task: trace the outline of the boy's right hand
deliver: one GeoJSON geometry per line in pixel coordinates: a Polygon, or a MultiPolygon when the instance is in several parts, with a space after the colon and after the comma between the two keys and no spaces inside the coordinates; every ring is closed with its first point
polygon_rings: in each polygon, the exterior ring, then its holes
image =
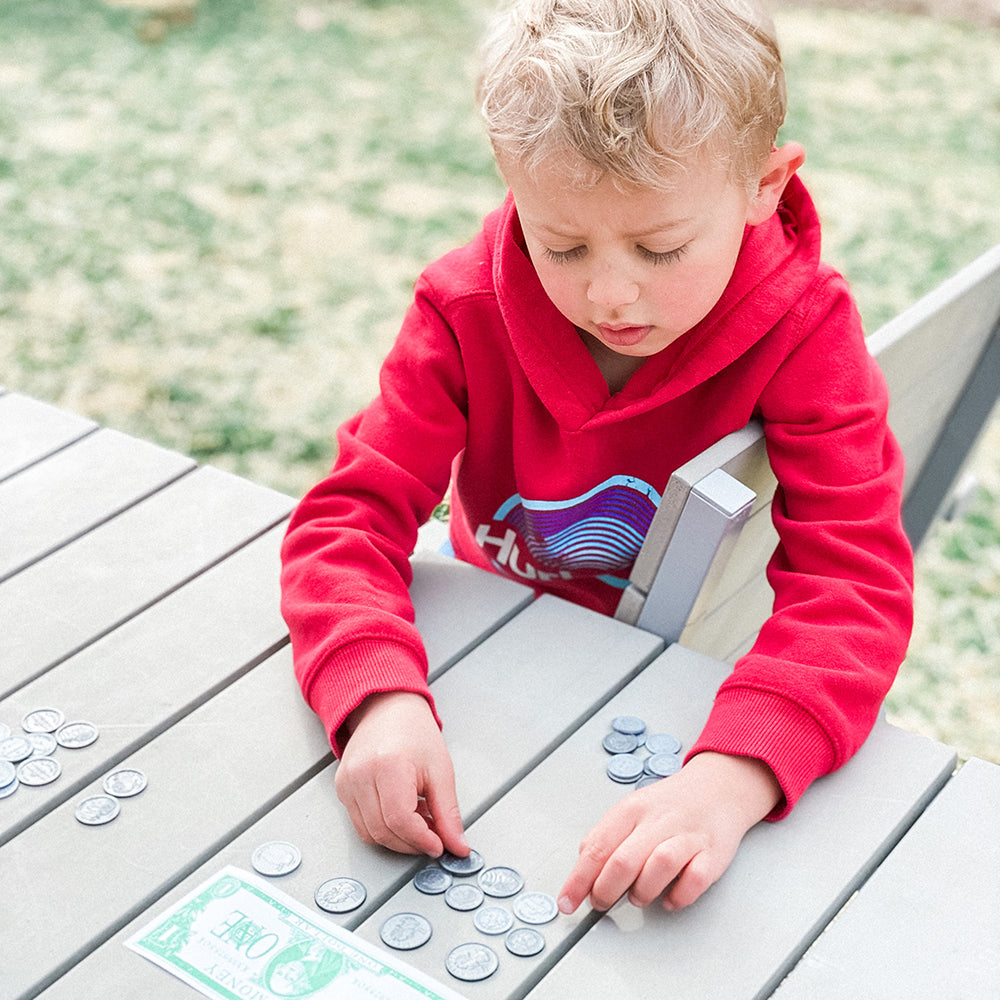
{"type": "Polygon", "coordinates": [[[457,801],[453,766],[442,735],[425,697],[411,692],[387,692],[369,696],[352,714],[348,723],[351,733],[339,763],[335,780],[336,791],[361,839],[403,853],[439,856],[444,850],[463,857],[469,854],[457,801]]]}

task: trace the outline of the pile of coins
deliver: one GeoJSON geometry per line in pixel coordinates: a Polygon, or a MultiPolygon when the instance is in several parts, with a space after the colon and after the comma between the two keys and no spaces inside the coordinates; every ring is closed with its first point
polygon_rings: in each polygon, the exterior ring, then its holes
{"type": "Polygon", "coordinates": [[[21,786],[41,786],[54,782],[60,775],[63,767],[53,755],[58,747],[76,750],[89,746],[98,739],[98,730],[92,723],[80,721],[66,723],[63,712],[53,708],[39,708],[27,713],[22,720],[20,733],[13,732],[8,725],[0,722],[0,798],[10,797],[21,786]]]}
{"type": "MultiPolygon", "coordinates": [[[[473,913],[473,927],[482,934],[496,937],[503,936],[506,950],[514,956],[529,957],[539,954],[545,948],[545,939],[537,927],[555,919],[559,912],[555,899],[543,892],[522,892],[525,879],[513,868],[503,865],[486,867],[482,854],[474,850],[465,858],[445,853],[436,863],[418,871],[413,880],[414,888],[426,895],[440,895],[448,906],[457,911],[473,913]],[[513,899],[510,909],[496,902],[483,905],[488,900],[513,899]],[[525,926],[515,926],[516,920],[525,926]]],[[[485,943],[471,940],[452,948],[446,958],[446,969],[455,978],[468,982],[484,980],[496,972],[500,962],[497,952],[485,943]]],[[[382,942],[395,950],[412,951],[426,944],[434,933],[431,922],[421,914],[401,911],[386,919],[379,930],[382,942]]],[[[361,882],[348,876],[336,876],[325,881],[315,890],[314,900],[319,909],[338,914],[354,911],[365,902],[368,893],[361,882]]],[[[303,857],[295,845],[280,840],[261,844],[251,855],[251,864],[260,875],[279,878],[297,869],[303,857]]]]}
{"type": "Polygon", "coordinates": [[[679,771],[683,763],[681,755],[682,743],[677,737],[667,733],[647,733],[646,723],[640,717],[624,715],[611,719],[611,731],[602,739],[602,746],[611,756],[607,763],[606,772],[609,778],[619,784],[629,784],[641,789],[679,771]]]}
{"type": "Polygon", "coordinates": [[[129,767],[109,773],[102,782],[104,794],[90,796],[82,800],[75,809],[75,817],[81,823],[88,826],[104,825],[117,818],[121,810],[121,799],[133,797],[142,792],[147,786],[147,779],[143,772],[129,767]]]}

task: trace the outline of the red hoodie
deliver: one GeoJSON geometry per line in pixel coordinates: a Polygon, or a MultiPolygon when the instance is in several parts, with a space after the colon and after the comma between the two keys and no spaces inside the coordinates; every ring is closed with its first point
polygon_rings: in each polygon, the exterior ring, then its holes
{"type": "Polygon", "coordinates": [[[708,316],[665,350],[647,359],[623,390],[613,395],[573,326],[548,300],[524,251],[515,206],[509,196],[472,243],[445,256],[422,274],[400,334],[382,369],[379,398],[339,429],[339,456],[331,475],[306,495],[293,516],[283,548],[283,613],[291,631],[296,673],[306,699],[323,721],[338,753],[340,725],[368,694],[389,689],[419,692],[432,701],[426,682],[427,665],[407,589],[416,534],[453,479],[451,538],[458,557],[611,615],[670,472],[722,437],[759,416],[779,486],[772,511],[781,542],[768,567],[775,608],[753,647],[720,688],[708,723],[691,753],[709,749],[761,758],[772,767],[785,793],[783,816],[813,779],[843,764],[864,741],[906,650],[912,615],[912,556],[899,519],[902,457],[886,423],[885,382],[865,346],[858,314],[844,280],[819,261],[819,222],[805,188],[794,177],[774,217],[747,231],[732,280],[708,316]]]}

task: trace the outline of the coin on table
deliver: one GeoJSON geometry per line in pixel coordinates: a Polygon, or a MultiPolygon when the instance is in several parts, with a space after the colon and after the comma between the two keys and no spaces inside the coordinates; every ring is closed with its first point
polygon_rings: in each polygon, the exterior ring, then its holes
{"type": "Polygon", "coordinates": [[[481,854],[474,850],[470,850],[469,856],[463,858],[447,852],[441,855],[438,859],[440,866],[453,875],[464,876],[476,873],[483,867],[484,860],[481,854]]]}
{"type": "Polygon", "coordinates": [[[602,741],[602,745],[605,750],[612,754],[630,753],[638,748],[638,741],[634,734],[621,733],[616,731],[613,731],[605,736],[602,741]]]}
{"type": "Polygon", "coordinates": [[[95,795],[82,800],[75,809],[75,817],[81,824],[94,826],[106,824],[115,819],[120,813],[120,804],[118,800],[108,795],[95,795]]]}
{"type": "Polygon", "coordinates": [[[278,877],[292,872],[300,865],[302,858],[301,852],[295,845],[285,842],[273,841],[260,845],[253,853],[251,859],[252,865],[257,872],[268,877],[278,877]]]}
{"type": "Polygon", "coordinates": [[[418,871],[413,880],[414,886],[421,892],[427,894],[439,894],[444,892],[453,884],[453,876],[441,868],[434,866],[430,866],[418,871]]]}
{"type": "Polygon", "coordinates": [[[380,929],[380,939],[388,946],[398,950],[412,950],[420,947],[427,943],[432,934],[432,926],[426,918],[416,913],[404,912],[392,915],[383,923],[380,929]]]}
{"type": "Polygon", "coordinates": [[[646,723],[640,718],[633,716],[624,715],[613,718],[611,724],[612,729],[617,732],[631,735],[638,736],[645,733],[646,729],[646,723]]]}
{"type": "Polygon", "coordinates": [[[90,745],[98,739],[98,728],[91,723],[84,721],[75,721],[61,726],[55,733],[56,739],[59,745],[65,748],[74,749],[82,748],[90,745]]]}
{"type": "Polygon", "coordinates": [[[20,783],[16,777],[12,781],[4,785],[0,786],[0,799],[8,797],[16,792],[20,784],[20,783]]]}
{"type": "Polygon", "coordinates": [[[56,750],[58,745],[53,735],[48,732],[34,732],[26,734],[26,737],[33,747],[33,757],[46,756],[50,756],[56,750]]]}
{"type": "Polygon", "coordinates": [[[508,951],[519,957],[531,957],[541,952],[545,946],[545,940],[542,934],[534,928],[526,927],[513,929],[505,938],[505,945],[508,951]]]}
{"type": "Polygon", "coordinates": [[[682,742],[675,735],[664,733],[649,734],[646,738],[645,745],[648,751],[652,754],[664,753],[675,754],[679,753],[682,747],[682,742]]]}
{"type": "Polygon", "coordinates": [[[617,754],[609,758],[606,768],[606,772],[611,779],[620,783],[632,783],[638,780],[643,773],[643,761],[638,757],[632,754],[617,754]]]}
{"type": "Polygon", "coordinates": [[[522,876],[515,869],[504,866],[496,866],[483,870],[478,877],[478,882],[480,887],[486,895],[493,897],[504,898],[515,895],[522,889],[524,884],[522,876]]]}
{"type": "Polygon", "coordinates": [[[541,892],[529,892],[517,898],[513,905],[513,912],[522,922],[535,925],[549,923],[558,915],[558,907],[556,901],[551,895],[541,892]]]}
{"type": "Polygon", "coordinates": [[[485,934],[492,935],[504,934],[513,927],[514,917],[508,910],[499,906],[486,906],[477,910],[474,916],[474,925],[476,929],[485,934]]]}
{"type": "Polygon", "coordinates": [[[32,786],[41,786],[49,783],[58,778],[61,772],[61,765],[55,758],[42,756],[43,757],[32,757],[20,764],[17,772],[17,776],[21,784],[32,786]]]}
{"type": "Polygon", "coordinates": [[[19,782],[17,778],[17,769],[13,763],[4,759],[0,759],[0,798],[5,798],[13,794],[19,786],[19,782]]]}
{"type": "Polygon", "coordinates": [[[0,741],[0,759],[16,764],[30,757],[34,748],[26,736],[12,735],[0,741]]]}
{"type": "Polygon", "coordinates": [[[58,709],[45,707],[33,710],[27,713],[22,720],[22,729],[27,733],[53,733],[64,724],[65,720],[64,714],[58,709]]]}
{"type": "Polygon", "coordinates": [[[492,948],[477,942],[469,942],[453,948],[446,957],[446,967],[449,973],[456,978],[467,982],[482,981],[494,974],[499,966],[499,958],[492,948]]]}
{"type": "Polygon", "coordinates": [[[643,763],[644,770],[647,774],[658,777],[667,777],[678,772],[681,768],[682,762],[679,756],[673,753],[658,753],[647,758],[643,763]]]}
{"type": "Polygon", "coordinates": [[[656,784],[663,779],[658,776],[646,774],[633,786],[635,791],[656,784]]]}
{"type": "Polygon", "coordinates": [[[140,794],[147,786],[147,779],[144,773],[136,769],[124,768],[110,773],[104,778],[103,787],[105,792],[118,798],[130,797],[140,794]]]}
{"type": "Polygon", "coordinates": [[[480,888],[468,882],[453,884],[444,894],[444,900],[450,908],[461,911],[470,911],[480,906],[484,898],[484,893],[480,888]]]}
{"type": "Polygon", "coordinates": [[[327,879],[315,890],[314,899],[318,907],[330,913],[346,913],[355,910],[365,902],[367,895],[364,885],[358,880],[344,876],[327,879]]]}

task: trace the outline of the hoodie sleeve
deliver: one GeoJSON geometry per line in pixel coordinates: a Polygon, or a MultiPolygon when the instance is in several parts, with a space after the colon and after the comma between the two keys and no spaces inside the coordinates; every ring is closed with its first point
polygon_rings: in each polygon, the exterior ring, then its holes
{"type": "Polygon", "coordinates": [[[906,650],[912,624],[912,553],[900,520],[903,457],[886,421],[888,398],[884,378],[865,347],[860,320],[843,280],[830,272],[800,311],[802,338],[772,379],[759,401],[769,458],[778,483],[771,513],[780,539],[767,571],[775,595],[773,611],[749,653],[740,659],[719,690],[709,720],[692,753],[711,750],[761,758],[773,768],[786,797],[770,818],[785,816],[814,778],[838,768],[856,752],[870,731],[906,650]]]}
{"type": "Polygon", "coordinates": [[[397,340],[382,369],[378,399],[337,431],[338,456],[331,474],[305,496],[293,514],[282,548],[282,612],[290,631],[296,676],[306,701],[321,718],[338,755],[344,747],[339,731],[349,714],[371,693],[396,689],[421,693],[434,706],[427,684],[427,662],[408,591],[411,580],[410,558],[419,530],[447,489],[452,460],[464,445],[466,432],[466,390],[461,356],[454,335],[435,306],[429,284],[422,280],[397,340]]]}

